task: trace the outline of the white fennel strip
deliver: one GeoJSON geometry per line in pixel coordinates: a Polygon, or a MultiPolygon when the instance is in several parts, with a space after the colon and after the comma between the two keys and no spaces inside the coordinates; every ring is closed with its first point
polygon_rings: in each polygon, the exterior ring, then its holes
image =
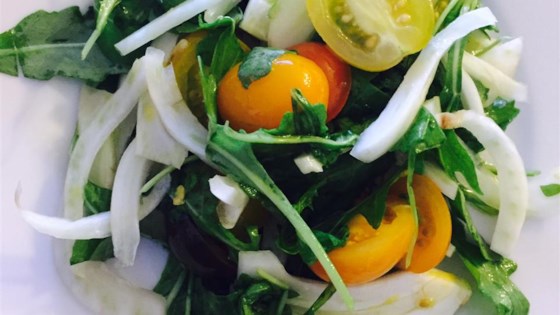
{"type": "Polygon", "coordinates": [[[139,212],[141,197],[141,189],[148,175],[148,172],[153,162],[136,154],[137,150],[137,143],[134,139],[125,151],[122,157],[116,172],[115,180],[111,197],[111,219],[110,221],[113,246],[115,257],[121,261],[126,266],[131,266],[134,262],[137,248],[140,241],[139,218],[139,212]]]}
{"type": "Polygon", "coordinates": [[[137,103],[138,99],[146,89],[146,85],[144,71],[142,64],[142,58],[134,63],[128,75],[119,89],[112,96],[104,106],[102,110],[98,111],[88,127],[83,131],[77,141],[70,157],[69,166],[65,180],[64,201],[65,217],[69,219],[77,219],[81,217],[83,212],[84,196],[83,189],[87,182],[89,174],[96,156],[102,146],[111,134],[128,115],[133,109],[137,103]]]}
{"type": "MultiPolygon", "coordinates": [[[[83,240],[104,238],[111,235],[111,227],[110,223],[111,217],[111,212],[103,212],[75,220],[71,220],[64,218],[46,216],[32,211],[21,209],[17,200],[19,196],[16,196],[16,204],[21,210],[21,214],[24,220],[36,230],[41,233],[57,238],[62,239],[83,240]]],[[[153,211],[165,196],[170,187],[171,180],[170,176],[166,176],[156,184],[148,195],[142,198],[138,213],[138,220],[141,220],[153,211]]]]}
{"type": "Polygon", "coordinates": [[[523,48],[523,42],[522,38],[516,38],[511,40],[503,42],[497,45],[488,51],[479,56],[483,60],[492,65],[498,69],[506,75],[512,78],[514,77],[520,61],[521,55],[523,48]]]}
{"type": "Polygon", "coordinates": [[[505,256],[510,255],[519,237],[526,215],[528,204],[528,185],[523,162],[513,142],[497,124],[489,117],[470,111],[463,110],[453,113],[443,113],[438,117],[441,126],[445,129],[464,128],[471,132],[484,147],[494,162],[496,167],[499,184],[499,194],[500,202],[498,218],[491,244],[491,249],[505,256]]]}
{"type": "Polygon", "coordinates": [[[456,181],[449,177],[445,171],[439,167],[434,164],[429,162],[424,162],[424,174],[434,182],[445,196],[453,200],[455,199],[458,189],[458,185],[456,181]]]}
{"type": "Polygon", "coordinates": [[[178,169],[180,168],[188,153],[186,148],[180,144],[169,134],[165,128],[158,112],[148,93],[144,93],[140,98],[138,106],[136,132],[137,150],[137,154],[153,161],[166,165],[171,165],[178,169]]]}
{"type": "Polygon", "coordinates": [[[482,27],[494,24],[497,20],[488,8],[481,8],[462,15],[435,36],[422,51],[414,63],[407,72],[402,82],[377,120],[372,123],[360,136],[350,154],[363,162],[372,162],[387,152],[408,130],[421,106],[424,102],[429,88],[432,82],[439,63],[445,53],[455,41],[464,37],[473,31],[482,27]]]}
{"type": "Polygon", "coordinates": [[[463,66],[466,72],[474,79],[478,80],[497,95],[509,100],[514,100],[522,102],[526,101],[528,92],[525,85],[516,81],[502,72],[497,68],[485,61],[466,52],[465,51],[463,58],[463,66]]]}
{"type": "Polygon", "coordinates": [[[162,51],[152,48],[147,48],[144,63],[149,94],[165,127],[169,133],[175,140],[201,159],[207,161],[205,152],[208,139],[208,132],[205,128],[192,113],[183,98],[177,85],[173,67],[163,67],[164,55],[162,51]]]}
{"type": "Polygon", "coordinates": [[[475,111],[475,112],[483,114],[484,112],[484,106],[482,102],[481,98],[475,83],[471,77],[463,69],[462,74],[462,80],[461,99],[465,108],[466,109],[475,111]]]}
{"type": "Polygon", "coordinates": [[[171,9],[136,31],[116,44],[115,47],[122,55],[126,55],[148,43],[163,34],[177,26],[185,22],[208,9],[221,4],[225,0],[190,0],[182,3],[171,9]]]}
{"type": "Polygon", "coordinates": [[[226,0],[215,6],[208,9],[204,12],[204,21],[208,23],[210,23],[214,22],[220,18],[225,15],[235,7],[240,1],[241,0],[226,0]]]}

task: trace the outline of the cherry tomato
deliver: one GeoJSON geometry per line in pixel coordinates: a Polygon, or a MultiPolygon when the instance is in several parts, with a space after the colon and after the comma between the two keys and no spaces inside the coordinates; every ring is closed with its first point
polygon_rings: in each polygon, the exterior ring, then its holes
{"type": "Polygon", "coordinates": [[[270,129],[278,127],[284,114],[292,111],[292,102],[291,93],[293,89],[299,89],[311,104],[321,103],[328,107],[329,95],[329,85],[325,73],[312,61],[304,57],[294,54],[287,53],[273,60],[271,71],[265,76],[251,83],[248,88],[244,88],[238,77],[239,63],[229,70],[219,84],[217,97],[218,109],[222,119],[227,120],[234,129],[243,129],[249,132],[262,128],[270,129]]]}
{"type": "Polygon", "coordinates": [[[435,19],[432,0],[307,0],[307,10],[314,27],[329,47],[345,61],[358,68],[369,71],[383,71],[397,64],[406,56],[414,53],[424,48],[431,37],[434,29],[435,19]]]}
{"type": "Polygon", "coordinates": [[[351,84],[352,82],[350,66],[339,58],[327,45],[315,42],[306,42],[295,46],[289,49],[294,50],[300,55],[314,61],[324,72],[329,82],[329,100],[327,116],[327,121],[331,120],[337,116],[345,105],[350,93],[351,84]]]}
{"type": "MultiPolygon", "coordinates": [[[[350,234],[347,242],[344,247],[334,249],[327,254],[346,284],[357,284],[369,282],[383,275],[393,268],[406,252],[413,236],[414,222],[410,206],[402,203],[392,205],[386,209],[385,217],[378,229],[374,229],[361,214],[355,216],[348,224],[350,234]]],[[[311,267],[312,271],[323,280],[328,281],[328,277],[319,263],[315,263],[311,267]]]]}
{"type": "MultiPolygon", "coordinates": [[[[450,243],[452,229],[450,212],[446,202],[439,188],[427,177],[420,175],[414,175],[413,180],[412,187],[414,191],[417,209],[419,214],[419,223],[417,240],[414,248],[410,265],[406,269],[404,258],[398,265],[400,269],[405,269],[412,272],[421,273],[429,270],[437,266],[444,259],[450,243]]],[[[398,196],[406,196],[407,192],[406,185],[406,178],[402,178],[390,188],[390,198],[398,198],[398,196]]]]}

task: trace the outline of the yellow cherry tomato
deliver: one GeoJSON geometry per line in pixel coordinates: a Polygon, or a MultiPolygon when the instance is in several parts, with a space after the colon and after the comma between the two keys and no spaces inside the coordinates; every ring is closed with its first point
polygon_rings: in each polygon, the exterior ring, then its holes
{"type": "Polygon", "coordinates": [[[428,0],[307,0],[307,8],[309,16],[316,30],[333,51],[350,64],[358,68],[369,71],[380,71],[388,69],[401,61],[405,56],[415,53],[424,48],[432,35],[435,23],[435,18],[432,1],[428,0]]]}
{"type": "MultiPolygon", "coordinates": [[[[419,223],[417,240],[412,255],[410,265],[406,269],[404,257],[398,265],[398,268],[417,273],[421,273],[429,270],[437,266],[444,259],[450,243],[452,227],[450,212],[446,202],[439,188],[427,177],[420,175],[414,175],[412,186],[415,196],[416,204],[419,216],[419,223]]],[[[395,199],[399,196],[406,196],[407,192],[406,183],[406,178],[402,178],[390,188],[390,199],[395,199]]]]}
{"type": "MultiPolygon", "coordinates": [[[[378,229],[374,229],[360,213],[348,222],[349,236],[346,246],[329,251],[328,255],[339,273],[346,284],[359,284],[371,281],[385,274],[393,268],[406,252],[413,236],[414,222],[410,206],[402,203],[388,206],[383,220],[378,229]]],[[[328,277],[319,263],[315,263],[311,267],[312,271],[323,280],[328,281],[328,277]]]]}
{"type": "Polygon", "coordinates": [[[294,54],[287,53],[276,58],[272,63],[271,71],[267,75],[252,82],[248,88],[244,88],[238,77],[240,63],[228,71],[219,84],[217,97],[219,114],[224,121],[228,121],[231,127],[238,130],[242,129],[249,132],[262,128],[270,129],[278,126],[284,114],[292,111],[291,91],[298,88],[311,104],[321,103],[327,106],[329,99],[329,84],[326,76],[319,66],[307,58],[294,54]]]}

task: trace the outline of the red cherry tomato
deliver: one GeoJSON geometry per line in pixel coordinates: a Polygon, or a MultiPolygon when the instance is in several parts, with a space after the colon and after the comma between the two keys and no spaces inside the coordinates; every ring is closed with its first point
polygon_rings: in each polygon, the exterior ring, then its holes
{"type": "Polygon", "coordinates": [[[327,115],[327,122],[336,117],[340,112],[348,99],[352,82],[350,66],[339,58],[329,47],[323,44],[315,42],[305,42],[292,47],[290,50],[294,50],[300,55],[314,61],[324,72],[329,83],[329,103],[327,115]]]}

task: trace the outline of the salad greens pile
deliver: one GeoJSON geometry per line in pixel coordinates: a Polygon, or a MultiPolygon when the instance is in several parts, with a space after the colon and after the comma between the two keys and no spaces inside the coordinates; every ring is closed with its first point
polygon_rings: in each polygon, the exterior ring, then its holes
{"type": "MultiPolygon", "coordinates": [[[[82,274],[89,263],[116,260],[132,266],[141,242],[156,242],[168,255],[158,283],[151,287],[159,304],[154,309],[167,314],[250,314],[348,314],[354,311],[407,313],[419,307],[434,313],[453,312],[471,295],[467,284],[453,276],[432,271],[417,275],[399,270],[367,284],[347,287],[327,253],[350,242],[349,222],[360,213],[373,228],[379,228],[386,217],[390,190],[401,177],[406,176],[407,197],[418,231],[419,217],[412,183],[414,174],[423,174],[436,183],[444,194],[451,213],[452,235],[450,251],[460,258],[480,292],[491,300],[499,314],[528,314],[529,302],[510,279],[517,265],[508,258],[524,220],[527,206],[527,186],[524,168],[514,146],[503,132],[519,113],[515,101],[525,101],[525,87],[512,79],[516,60],[499,69],[484,60],[485,53],[499,51],[512,43],[498,37],[492,12],[474,0],[435,1],[437,16],[432,39],[419,53],[413,53],[386,71],[372,72],[351,67],[351,86],[346,104],[337,118],[328,119],[325,105],[311,103],[299,89],[292,90],[292,112],[286,113],[277,128],[252,131],[236,130],[220,117],[217,100],[218,86],[229,70],[239,63],[239,79],[245,88],[269,74],[274,59],[293,52],[285,47],[268,48],[262,38],[269,28],[276,32],[269,43],[280,43],[295,30],[308,29],[308,14],[293,14],[302,21],[277,22],[301,4],[291,1],[281,4],[266,1],[198,0],[122,1],[96,0],[85,14],[75,6],[56,12],[37,11],[0,36],[0,72],[41,80],[62,76],[84,81],[80,112],[65,185],[65,218],[50,218],[24,209],[23,217],[40,232],[74,241],[66,261],[82,274]],[[480,235],[470,216],[470,206],[499,218],[495,234],[490,242],[480,235]],[[181,42],[193,34],[204,34],[195,46],[187,46],[194,54],[188,68],[177,67],[181,42]],[[328,284],[300,279],[317,278],[308,267],[319,263],[332,281],[328,284]],[[379,301],[367,290],[380,286],[399,288],[393,295],[379,301]],[[419,299],[431,280],[441,296],[419,299]],[[417,298],[407,310],[396,300],[403,300],[417,298]],[[176,86],[180,75],[187,78],[185,86],[176,86]],[[303,156],[303,167],[293,162],[303,156]],[[411,283],[423,283],[418,289],[411,283]]],[[[545,196],[558,195],[558,185],[542,186],[545,196]]],[[[323,41],[311,28],[311,41],[323,41]]],[[[141,310],[139,305],[119,312],[141,310]]],[[[131,295],[132,303],[140,303],[138,296],[131,295]]],[[[91,306],[104,311],[103,305],[91,306]]],[[[412,251],[405,258],[409,264],[412,251]]]]}

